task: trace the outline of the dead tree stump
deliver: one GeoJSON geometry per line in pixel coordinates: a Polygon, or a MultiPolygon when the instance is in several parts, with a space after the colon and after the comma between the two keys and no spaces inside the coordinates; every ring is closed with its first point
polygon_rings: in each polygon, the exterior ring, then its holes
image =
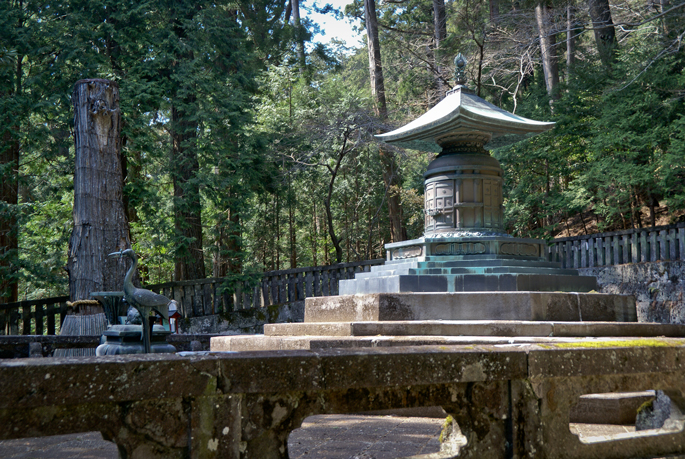
{"type": "MultiPolygon", "coordinates": [[[[74,125],[75,143],[74,201],[73,214],[74,226],[69,243],[68,264],[70,297],[71,301],[90,299],[90,293],[97,291],[121,291],[127,265],[116,259],[108,259],[106,254],[130,247],[129,227],[123,203],[123,182],[121,156],[119,90],[117,82],[101,79],[79,80],[75,85],[72,97],[75,114],[74,125]]],[[[82,308],[80,314],[103,313],[101,306],[82,308]]]]}

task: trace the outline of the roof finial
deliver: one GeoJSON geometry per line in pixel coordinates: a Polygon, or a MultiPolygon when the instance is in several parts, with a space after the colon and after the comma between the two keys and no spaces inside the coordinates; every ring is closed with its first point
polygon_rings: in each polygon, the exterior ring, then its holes
{"type": "Polygon", "coordinates": [[[455,68],[456,66],[455,73],[455,84],[458,86],[465,86],[466,82],[466,76],[465,72],[467,61],[465,57],[460,53],[458,53],[454,60],[455,68]]]}

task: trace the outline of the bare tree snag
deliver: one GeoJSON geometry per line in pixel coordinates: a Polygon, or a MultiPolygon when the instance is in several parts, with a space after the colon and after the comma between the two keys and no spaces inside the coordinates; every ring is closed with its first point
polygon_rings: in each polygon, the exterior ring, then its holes
{"type": "MultiPolygon", "coordinates": [[[[75,148],[74,203],[73,212],[74,226],[69,243],[68,264],[70,297],[72,301],[89,299],[90,291],[117,291],[122,289],[127,266],[115,259],[108,259],[106,254],[130,247],[129,227],[123,203],[123,183],[121,159],[119,92],[117,82],[100,79],[79,80],[75,85],[72,97],[75,112],[74,125],[75,148]]],[[[83,313],[98,313],[103,311],[95,307],[83,313]]]]}

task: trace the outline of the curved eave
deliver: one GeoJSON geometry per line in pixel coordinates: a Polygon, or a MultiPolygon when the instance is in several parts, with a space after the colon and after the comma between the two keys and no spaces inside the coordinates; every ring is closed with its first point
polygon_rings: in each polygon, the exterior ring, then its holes
{"type": "Polygon", "coordinates": [[[540,122],[515,115],[499,108],[474,95],[458,90],[448,96],[432,109],[417,119],[398,129],[375,137],[389,143],[422,142],[434,143],[435,139],[450,134],[482,132],[496,137],[507,134],[536,134],[549,130],[554,126],[555,122],[540,122]]]}

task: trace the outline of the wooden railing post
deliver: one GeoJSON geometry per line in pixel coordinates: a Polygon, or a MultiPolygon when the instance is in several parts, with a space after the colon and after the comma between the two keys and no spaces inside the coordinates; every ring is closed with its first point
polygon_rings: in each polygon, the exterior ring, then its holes
{"type": "Polygon", "coordinates": [[[668,246],[668,232],[664,230],[660,230],[658,234],[659,243],[660,251],[660,260],[665,261],[670,260],[670,254],[668,246]]]}
{"type": "Polygon", "coordinates": [[[571,241],[567,241],[565,244],[564,264],[561,266],[569,269],[573,267],[573,252],[572,247],[573,243],[571,241]]]}
{"type": "Polygon", "coordinates": [[[314,270],[313,291],[313,296],[322,296],[321,277],[322,269],[318,268],[314,270]]]}
{"type": "Polygon", "coordinates": [[[59,309],[55,308],[54,304],[49,304],[46,309],[47,317],[47,335],[56,335],[56,330],[55,315],[59,313],[59,309]]]}
{"type": "Polygon", "coordinates": [[[638,232],[633,232],[631,235],[631,262],[634,263],[638,263],[640,260],[639,241],[639,237],[638,232]]]}
{"type": "Polygon", "coordinates": [[[677,247],[677,233],[676,229],[670,229],[668,231],[669,253],[669,260],[678,260],[677,247]]]}
{"type": "Polygon", "coordinates": [[[314,296],[314,284],[313,286],[314,280],[314,272],[310,270],[308,271],[307,271],[304,280],[305,278],[305,292],[304,292],[306,297],[310,297],[314,296]]]}
{"type": "Polygon", "coordinates": [[[649,231],[650,249],[650,261],[654,262],[660,259],[659,249],[659,245],[657,241],[657,231],[649,231]]]}
{"type": "Polygon", "coordinates": [[[630,263],[630,240],[628,235],[623,235],[621,236],[620,236],[622,247],[622,263],[630,263]]]}
{"type": "Polygon", "coordinates": [[[44,318],[43,309],[43,305],[38,304],[35,308],[35,329],[34,334],[37,335],[43,335],[43,328],[44,330],[43,321],[43,316],[44,318]]]}

